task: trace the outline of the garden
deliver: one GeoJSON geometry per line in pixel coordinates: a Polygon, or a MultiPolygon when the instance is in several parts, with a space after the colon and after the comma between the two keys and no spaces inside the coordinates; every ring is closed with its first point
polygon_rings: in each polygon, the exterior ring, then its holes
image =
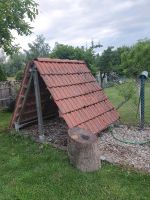
{"type": "Polygon", "coordinates": [[[0,199],[5,200],[5,199],[12,200],[19,199],[23,200],[32,199],[65,199],[105,199],[138,199],[150,199],[150,193],[149,189],[150,183],[150,176],[146,173],[110,164],[104,161],[100,170],[90,173],[84,173],[79,171],[70,165],[67,154],[64,152],[45,144],[37,144],[27,137],[26,139],[20,135],[16,134],[11,135],[7,129],[12,114],[5,112],[1,112],[0,115],[0,184],[0,199]]]}
{"type": "Polygon", "coordinates": [[[39,5],[35,0],[11,0],[0,2],[0,11],[1,15],[0,22],[0,108],[0,200],[44,200],[48,199],[57,200],[94,200],[98,199],[107,200],[150,200],[150,91],[150,81],[148,73],[150,72],[150,40],[144,27],[146,23],[140,22],[140,17],[143,21],[142,13],[138,16],[138,11],[144,4],[148,8],[148,4],[142,3],[129,4],[107,2],[100,4],[96,2],[91,4],[85,1],[82,6],[78,1],[74,4],[67,1],[63,4],[59,0],[54,6],[52,1],[39,1],[39,5]],[[128,20],[121,20],[121,27],[119,26],[121,17],[128,20]],[[22,87],[17,99],[20,84],[22,87]],[[140,23],[133,23],[138,18],[140,23]],[[109,7],[112,12],[107,12],[109,7]],[[79,162],[82,167],[79,169],[79,162]],[[123,16],[118,14],[123,12],[123,16]],[[99,18],[98,14],[103,14],[99,18]],[[45,23],[43,27],[43,18],[45,23]],[[80,13],[84,14],[83,18],[80,13]]]}
{"type": "MultiPolygon", "coordinates": [[[[83,173],[71,166],[66,152],[55,148],[52,145],[36,143],[29,138],[15,132],[10,133],[8,130],[8,126],[12,114],[5,111],[0,113],[0,170],[0,199],[19,199],[23,200],[30,199],[47,199],[50,197],[53,199],[117,199],[150,199],[150,193],[149,189],[150,183],[150,177],[148,173],[143,171],[134,169],[133,166],[123,165],[114,162],[112,165],[109,159],[108,160],[103,158],[101,169],[95,172],[87,173],[83,173]]],[[[136,123],[135,113],[131,112],[129,120],[129,115],[131,102],[126,103],[119,111],[121,118],[126,124],[132,121],[136,123]]],[[[120,102],[120,98],[119,93],[116,92],[116,87],[106,88],[105,90],[116,107],[120,102]]],[[[149,113],[146,112],[146,120],[149,121],[149,113]]],[[[149,95],[146,95],[147,101],[149,102],[149,95]]],[[[148,86],[146,86],[146,94],[148,90],[148,86]]]]}

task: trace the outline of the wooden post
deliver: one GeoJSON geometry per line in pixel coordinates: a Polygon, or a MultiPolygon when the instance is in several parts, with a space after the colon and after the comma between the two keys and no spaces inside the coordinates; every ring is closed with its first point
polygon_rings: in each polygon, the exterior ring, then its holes
{"type": "Polygon", "coordinates": [[[42,112],[41,103],[40,89],[39,84],[38,74],[36,68],[33,68],[33,74],[34,84],[35,94],[36,100],[36,104],[38,119],[38,125],[39,139],[43,142],[45,137],[44,137],[43,122],[42,112]]]}
{"type": "Polygon", "coordinates": [[[69,129],[68,134],[68,153],[70,160],[71,164],[72,164],[77,168],[82,171],[88,172],[98,170],[100,166],[100,156],[98,148],[98,138],[97,136],[92,134],[85,130],[78,127],[73,127],[75,128],[69,129]]]}

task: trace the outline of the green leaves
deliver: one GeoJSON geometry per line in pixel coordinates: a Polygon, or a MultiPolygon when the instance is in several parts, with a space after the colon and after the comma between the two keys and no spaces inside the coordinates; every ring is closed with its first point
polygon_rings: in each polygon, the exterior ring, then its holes
{"type": "Polygon", "coordinates": [[[125,75],[128,75],[126,76],[137,78],[142,71],[145,70],[150,71],[150,40],[146,39],[142,40],[140,40],[127,51],[126,51],[121,54],[121,63],[123,70],[124,68],[125,75]]]}
{"type": "Polygon", "coordinates": [[[54,58],[65,59],[69,59],[84,60],[87,64],[89,68],[93,74],[96,74],[97,68],[96,69],[95,59],[94,48],[97,48],[96,45],[89,48],[81,47],[75,47],[68,45],[67,45],[56,43],[55,46],[50,55],[50,57],[54,58]]]}
{"type": "Polygon", "coordinates": [[[12,35],[12,30],[14,30],[20,35],[27,35],[31,34],[32,27],[31,27],[27,21],[27,20],[32,21],[33,21],[38,13],[37,6],[39,5],[33,0],[6,0],[0,2],[0,14],[1,12],[0,21],[0,28],[1,26],[0,33],[0,48],[1,48],[8,54],[12,54],[12,53],[17,51],[18,50],[17,46],[13,45],[14,38],[12,35]]]}
{"type": "Polygon", "coordinates": [[[131,77],[137,79],[137,78],[142,71],[145,70],[150,71],[150,40],[148,39],[143,39],[145,40],[140,40],[134,45],[130,47],[123,46],[113,50],[113,47],[109,47],[105,50],[103,51],[102,55],[97,56],[97,65],[102,73],[104,73],[108,74],[111,72],[115,72],[120,75],[124,75],[128,77],[131,77]]]}
{"type": "Polygon", "coordinates": [[[1,65],[0,67],[0,81],[6,81],[7,80],[6,75],[4,72],[1,68],[1,65]]]}
{"type": "Polygon", "coordinates": [[[23,70],[26,64],[25,59],[25,55],[21,53],[14,53],[12,56],[7,59],[7,63],[6,61],[4,62],[3,63],[4,67],[3,65],[3,68],[5,71],[8,77],[9,76],[16,76],[17,71],[22,70],[23,70]]]}
{"type": "Polygon", "coordinates": [[[29,48],[29,50],[28,51],[24,50],[26,55],[26,60],[27,62],[35,58],[40,57],[49,57],[50,52],[50,48],[49,44],[45,42],[45,39],[43,35],[38,35],[34,42],[28,44],[29,48]]]}
{"type": "Polygon", "coordinates": [[[20,81],[21,79],[22,81],[24,72],[23,70],[19,70],[16,74],[16,75],[15,79],[20,81]]]}

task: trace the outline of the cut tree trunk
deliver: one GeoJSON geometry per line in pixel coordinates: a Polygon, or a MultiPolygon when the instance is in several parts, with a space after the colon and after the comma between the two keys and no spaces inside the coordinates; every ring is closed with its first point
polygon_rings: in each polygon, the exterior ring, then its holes
{"type": "Polygon", "coordinates": [[[78,169],[82,171],[88,172],[98,170],[100,166],[100,156],[98,148],[98,138],[97,136],[92,134],[85,130],[78,127],[73,127],[75,128],[69,129],[68,134],[68,153],[70,160],[71,164],[75,166],[78,169]]]}

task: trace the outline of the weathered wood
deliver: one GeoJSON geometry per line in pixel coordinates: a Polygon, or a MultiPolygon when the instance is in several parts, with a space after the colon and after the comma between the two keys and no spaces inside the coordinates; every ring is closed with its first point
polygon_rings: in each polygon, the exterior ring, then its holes
{"type": "Polygon", "coordinates": [[[26,89],[22,104],[20,105],[18,107],[20,106],[21,108],[20,112],[19,113],[20,116],[17,121],[19,125],[20,121],[20,118],[22,113],[27,99],[31,86],[32,80],[33,80],[33,76],[32,71],[30,77],[28,81],[27,87],[23,87],[26,89]]]}
{"type": "MultiPolygon", "coordinates": [[[[38,119],[36,118],[29,118],[27,122],[26,121],[21,123],[22,124],[18,124],[16,121],[15,125],[17,129],[18,132],[19,130],[19,129],[27,126],[36,122],[38,122],[38,119]]],[[[52,117],[57,117],[55,115],[49,114],[51,115],[44,116],[43,119],[48,119],[52,117]]]]}
{"type": "Polygon", "coordinates": [[[87,131],[78,127],[73,127],[75,128],[69,129],[68,134],[68,153],[70,160],[71,164],[72,164],[77,168],[82,171],[86,171],[88,172],[98,170],[100,166],[100,156],[98,148],[98,137],[95,135],[93,135],[87,131]]]}
{"type": "Polygon", "coordinates": [[[1,108],[6,107],[8,107],[10,105],[11,101],[15,99],[17,95],[18,90],[18,86],[20,86],[20,82],[16,81],[0,81],[0,106],[1,108]]]}

